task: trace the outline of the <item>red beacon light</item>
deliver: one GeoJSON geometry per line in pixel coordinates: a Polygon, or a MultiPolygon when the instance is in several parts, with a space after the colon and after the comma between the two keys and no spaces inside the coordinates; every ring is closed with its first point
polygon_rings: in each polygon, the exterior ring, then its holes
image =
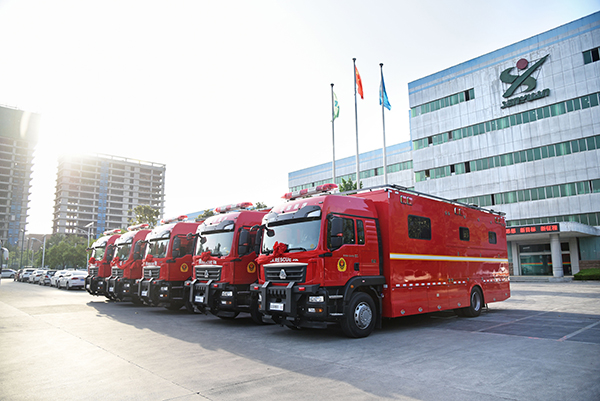
{"type": "Polygon", "coordinates": [[[161,220],[161,224],[167,224],[175,222],[183,221],[187,220],[188,216],[186,215],[180,215],[180,216],[168,219],[163,219],[161,220]]]}
{"type": "Polygon", "coordinates": [[[289,192],[282,196],[283,199],[291,200],[303,197],[308,196],[325,193],[333,190],[339,187],[336,184],[330,183],[319,185],[313,188],[298,190],[300,191],[289,192]]]}
{"type": "Polygon", "coordinates": [[[121,233],[121,229],[115,229],[113,230],[108,230],[104,232],[103,231],[103,235],[110,235],[117,234],[121,233]]]}
{"type": "Polygon", "coordinates": [[[216,213],[225,213],[237,210],[243,210],[253,206],[254,205],[250,202],[244,202],[236,204],[231,204],[218,207],[214,209],[216,213]]]}
{"type": "Polygon", "coordinates": [[[148,223],[141,223],[143,224],[134,225],[127,227],[128,232],[129,231],[133,231],[142,229],[150,227],[148,223]]]}

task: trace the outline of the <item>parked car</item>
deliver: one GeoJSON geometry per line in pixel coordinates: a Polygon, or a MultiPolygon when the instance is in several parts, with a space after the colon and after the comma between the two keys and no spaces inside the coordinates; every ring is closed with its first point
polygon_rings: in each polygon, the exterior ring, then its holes
{"type": "Polygon", "coordinates": [[[34,284],[38,283],[41,278],[42,274],[43,274],[44,270],[40,269],[37,269],[33,271],[29,278],[29,283],[33,283],[34,284]]]}
{"type": "Polygon", "coordinates": [[[20,275],[22,274],[23,270],[24,269],[19,269],[14,277],[14,281],[20,281],[20,275]]]}
{"type": "Polygon", "coordinates": [[[59,271],[55,271],[54,275],[51,278],[50,284],[51,288],[53,286],[58,288],[58,280],[64,276],[68,271],[66,270],[57,270],[59,271]]]}
{"type": "Polygon", "coordinates": [[[31,275],[35,270],[36,269],[30,268],[24,268],[22,272],[19,277],[21,282],[29,282],[29,278],[31,275]]]}
{"type": "Polygon", "coordinates": [[[59,289],[64,287],[68,290],[74,288],[84,288],[85,280],[87,276],[87,272],[83,271],[68,271],[63,277],[59,279],[58,284],[59,289]]]}
{"type": "Polygon", "coordinates": [[[17,272],[15,270],[11,269],[3,269],[1,274],[1,278],[14,278],[17,272]]]}
{"type": "Polygon", "coordinates": [[[43,274],[40,280],[39,281],[39,285],[44,285],[42,286],[50,285],[51,283],[51,277],[57,272],[54,270],[44,270],[43,274]]]}

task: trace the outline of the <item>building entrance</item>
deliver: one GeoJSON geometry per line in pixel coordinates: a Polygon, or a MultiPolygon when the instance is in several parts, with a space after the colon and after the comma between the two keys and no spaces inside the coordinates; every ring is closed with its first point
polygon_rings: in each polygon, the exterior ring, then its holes
{"type": "MultiPolygon", "coordinates": [[[[551,249],[550,244],[529,244],[527,245],[520,245],[519,248],[521,272],[522,275],[539,276],[547,275],[552,276],[553,272],[551,249]]],[[[561,243],[561,249],[564,275],[571,275],[571,266],[569,248],[569,243],[561,243]]]]}

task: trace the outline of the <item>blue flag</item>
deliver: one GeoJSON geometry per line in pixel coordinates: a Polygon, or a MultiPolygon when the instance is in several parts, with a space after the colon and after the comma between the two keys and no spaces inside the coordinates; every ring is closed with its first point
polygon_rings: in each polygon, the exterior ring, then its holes
{"type": "Polygon", "coordinates": [[[391,110],[391,105],[389,102],[385,87],[383,76],[381,77],[380,94],[380,106],[383,102],[384,107],[388,109],[389,110],[391,110]]]}

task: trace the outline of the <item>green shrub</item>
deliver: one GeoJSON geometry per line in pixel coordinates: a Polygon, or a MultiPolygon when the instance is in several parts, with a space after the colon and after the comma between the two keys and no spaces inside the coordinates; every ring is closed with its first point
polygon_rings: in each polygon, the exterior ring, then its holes
{"type": "Polygon", "coordinates": [[[574,279],[577,280],[600,280],[600,268],[593,268],[591,269],[584,269],[574,275],[574,279]]]}

